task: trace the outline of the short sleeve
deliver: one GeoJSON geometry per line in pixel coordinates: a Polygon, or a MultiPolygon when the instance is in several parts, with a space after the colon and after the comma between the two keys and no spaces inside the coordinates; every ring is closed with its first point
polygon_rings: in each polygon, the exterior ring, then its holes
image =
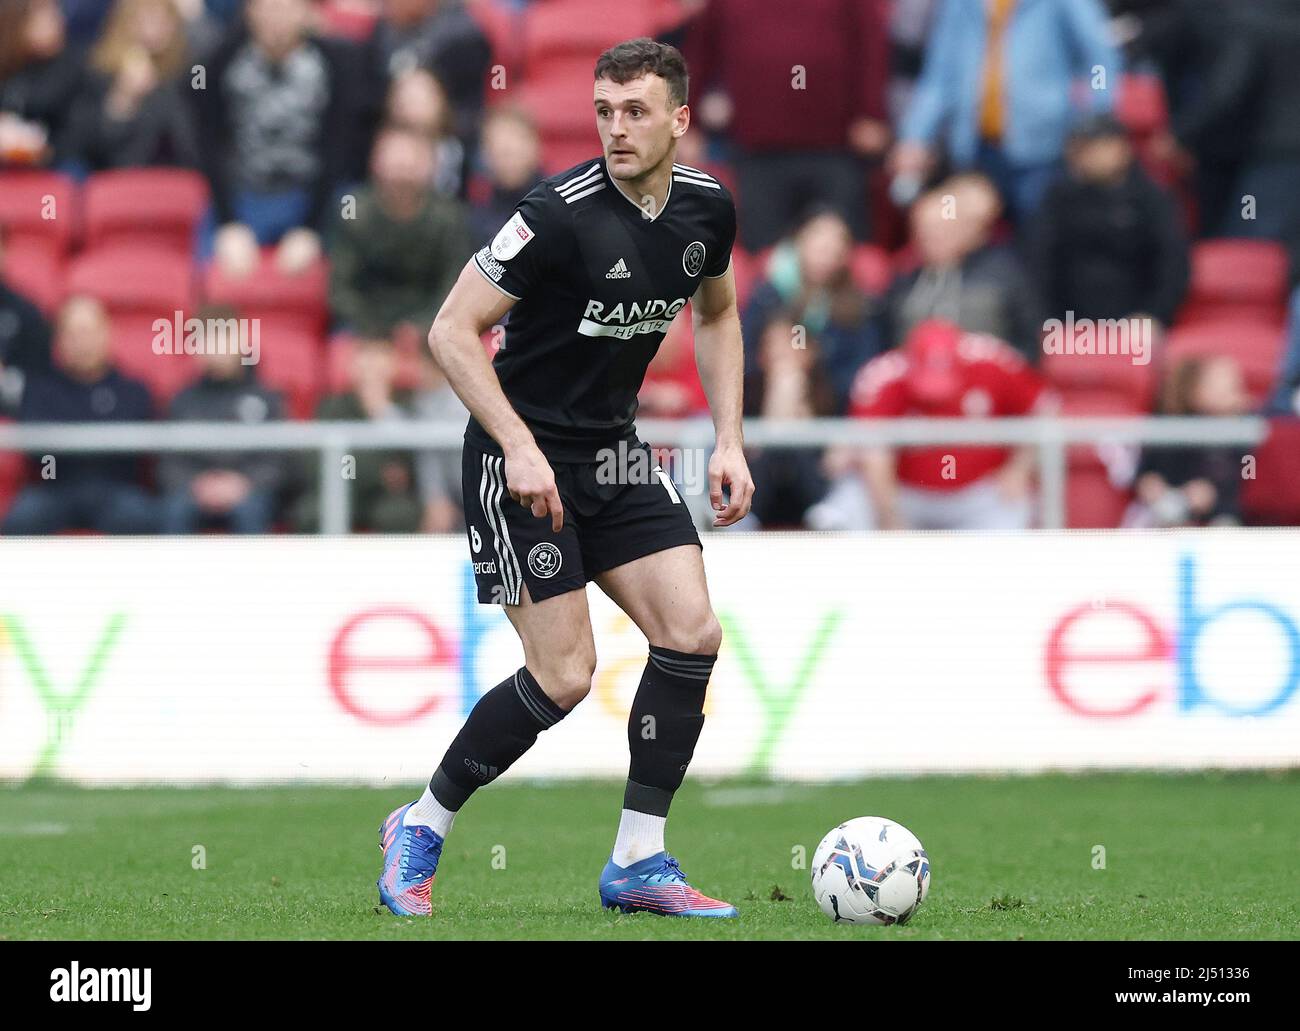
{"type": "Polygon", "coordinates": [[[570,231],[566,219],[560,217],[550,199],[552,187],[544,181],[526,195],[514,213],[490,241],[475,254],[473,259],[478,270],[498,289],[517,300],[527,297],[538,285],[550,269],[562,266],[567,245],[566,238],[570,231]]]}
{"type": "Polygon", "coordinates": [[[908,395],[904,379],[907,369],[906,358],[899,352],[887,352],[866,363],[855,376],[850,393],[849,415],[860,418],[877,418],[901,416],[907,411],[908,395]]]}
{"type": "Polygon", "coordinates": [[[707,258],[702,274],[708,278],[717,278],[723,276],[730,266],[732,249],[734,244],[737,230],[736,214],[734,202],[730,196],[726,194],[723,209],[719,216],[722,221],[718,244],[707,258]]]}

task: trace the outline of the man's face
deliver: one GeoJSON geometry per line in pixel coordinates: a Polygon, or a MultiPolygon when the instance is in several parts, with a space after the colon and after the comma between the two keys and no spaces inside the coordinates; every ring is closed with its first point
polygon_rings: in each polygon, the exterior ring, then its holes
{"type": "Polygon", "coordinates": [[[251,0],[246,9],[246,16],[252,36],[265,52],[274,58],[284,57],[297,46],[307,32],[310,13],[310,8],[304,0],[251,0]]]}
{"type": "Polygon", "coordinates": [[[83,297],[70,300],[63,309],[58,326],[56,352],[59,362],[66,371],[77,378],[93,379],[106,370],[109,361],[110,327],[106,314],[98,302],[90,298],[83,297]]]}
{"type": "Polygon", "coordinates": [[[636,180],[664,161],[676,139],[684,134],[689,123],[689,108],[685,105],[673,107],[669,99],[666,80],[656,75],[648,74],[622,84],[603,78],[595,81],[594,99],[598,130],[611,177],[621,180],[636,180]]]}

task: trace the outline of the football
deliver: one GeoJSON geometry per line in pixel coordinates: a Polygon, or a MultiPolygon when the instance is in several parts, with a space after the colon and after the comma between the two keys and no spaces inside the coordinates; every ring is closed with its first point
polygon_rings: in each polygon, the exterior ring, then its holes
{"type": "Polygon", "coordinates": [[[832,829],[820,842],[813,856],[811,877],[814,896],[821,909],[835,922],[884,925],[904,924],[914,915],[929,891],[930,865],[926,851],[917,837],[900,824],[880,817],[868,816],[850,820],[832,829]]]}

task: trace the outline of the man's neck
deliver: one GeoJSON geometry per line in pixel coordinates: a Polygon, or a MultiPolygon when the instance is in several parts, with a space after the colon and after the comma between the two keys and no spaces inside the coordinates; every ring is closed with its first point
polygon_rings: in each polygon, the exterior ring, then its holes
{"type": "Polygon", "coordinates": [[[615,186],[629,199],[643,210],[647,208],[646,198],[652,199],[649,209],[652,216],[663,208],[668,198],[671,182],[674,152],[670,150],[658,165],[635,178],[626,180],[613,179],[615,186]]]}

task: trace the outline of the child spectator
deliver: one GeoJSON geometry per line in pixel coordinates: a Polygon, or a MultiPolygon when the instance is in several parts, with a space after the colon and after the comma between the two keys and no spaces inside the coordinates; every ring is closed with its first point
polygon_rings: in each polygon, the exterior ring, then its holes
{"type": "MultiPolygon", "coordinates": [[[[1202,445],[1198,446],[1152,445],[1142,448],[1135,481],[1136,500],[1127,513],[1123,525],[1141,527],[1161,526],[1228,525],[1240,523],[1240,494],[1245,450],[1240,445],[1202,445]]],[[[1172,367],[1163,384],[1160,411],[1163,415],[1238,416],[1246,413],[1251,405],[1237,361],[1229,356],[1187,358],[1172,367]]]]}

